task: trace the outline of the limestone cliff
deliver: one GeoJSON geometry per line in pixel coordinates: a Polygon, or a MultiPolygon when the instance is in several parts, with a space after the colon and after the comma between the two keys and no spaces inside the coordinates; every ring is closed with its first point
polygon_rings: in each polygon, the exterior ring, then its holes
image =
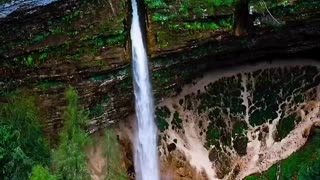
{"type": "MultiPolygon", "coordinates": [[[[0,93],[20,91],[39,97],[38,102],[43,112],[43,117],[49,137],[54,138],[62,125],[62,112],[65,106],[64,91],[70,84],[80,92],[82,105],[91,110],[90,116],[92,120],[88,125],[88,130],[92,132],[98,129],[123,119],[133,112],[132,99],[131,66],[129,34],[131,11],[130,2],[122,0],[92,1],[59,0],[45,6],[32,8],[27,10],[22,9],[0,19],[0,44],[0,93]]],[[[204,1],[164,1],[160,0],[141,2],[141,9],[145,9],[147,39],[152,71],[153,86],[157,100],[179,93],[182,85],[201,75],[203,71],[229,65],[235,65],[250,61],[257,61],[261,58],[272,55],[290,54],[312,49],[319,48],[320,27],[319,18],[319,3],[311,0],[301,1],[293,1],[266,2],[265,7],[254,1],[248,3],[253,10],[253,15],[248,15],[247,36],[234,37],[234,28],[237,23],[237,7],[232,0],[222,3],[208,4],[204,1]]]]}

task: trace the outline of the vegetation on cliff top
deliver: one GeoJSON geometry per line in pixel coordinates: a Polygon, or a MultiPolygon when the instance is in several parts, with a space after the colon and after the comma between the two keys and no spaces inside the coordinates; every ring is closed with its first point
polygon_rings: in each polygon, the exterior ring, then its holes
{"type": "Polygon", "coordinates": [[[145,0],[145,4],[146,3],[148,8],[151,9],[158,9],[167,8],[170,6],[174,6],[178,7],[179,11],[179,12],[186,11],[191,11],[198,8],[203,8],[202,12],[206,12],[203,10],[208,8],[208,9],[213,7],[232,6],[235,2],[235,0],[190,0],[184,0],[176,2],[175,1],[155,0],[145,0]]]}
{"type": "MultiPolygon", "coordinates": [[[[103,4],[97,2],[91,3],[84,1],[80,3],[79,7],[76,7],[60,17],[53,18],[49,18],[44,21],[38,22],[42,24],[34,27],[32,32],[26,37],[21,38],[18,40],[14,38],[11,40],[0,45],[0,57],[6,57],[6,61],[1,62],[0,66],[7,67],[25,66],[30,67],[37,66],[50,59],[69,60],[81,60],[85,58],[99,56],[105,49],[105,47],[116,46],[124,46],[128,37],[124,22],[127,16],[126,5],[123,0],[111,5],[107,3],[102,5],[103,4]],[[14,51],[18,46],[29,52],[27,53],[21,53],[14,51]],[[120,11],[115,12],[111,15],[110,11],[112,8],[116,8],[120,11]]],[[[10,36],[13,34],[17,37],[25,36],[20,32],[25,31],[30,31],[20,25],[9,31],[4,32],[4,35],[10,36]]]]}
{"type": "MultiPolygon", "coordinates": [[[[48,60],[73,60],[80,61],[85,60],[99,56],[109,47],[119,46],[125,47],[129,36],[127,20],[129,4],[125,1],[121,1],[109,3],[105,1],[95,1],[91,3],[87,1],[81,1],[77,7],[60,17],[49,19],[33,29],[27,37],[22,37],[21,32],[27,32],[31,29],[14,28],[5,34],[8,36],[16,35],[21,39],[13,39],[0,45],[0,57],[6,57],[5,61],[1,62],[0,66],[13,68],[19,66],[25,66],[29,68],[40,65],[48,60]],[[24,51],[16,51],[17,46],[24,51]]],[[[199,38],[207,38],[212,36],[212,32],[217,30],[222,31],[231,32],[234,21],[233,16],[236,0],[212,0],[208,1],[202,0],[198,1],[194,0],[170,1],[162,0],[146,0],[145,2],[148,8],[148,13],[155,24],[157,24],[153,31],[157,42],[158,48],[168,48],[178,46],[183,46],[187,43],[199,38]],[[179,33],[180,38],[171,38],[179,33]]],[[[275,16],[281,17],[292,12],[297,13],[302,10],[308,5],[315,8],[320,5],[311,0],[308,0],[299,2],[288,0],[283,1],[269,0],[262,1],[258,0],[251,0],[250,3],[258,13],[266,13],[268,8],[271,13],[275,13],[275,16]],[[284,9],[281,7],[289,7],[284,9]]],[[[100,63],[101,59],[94,64],[103,67],[105,63],[100,63]]]]}

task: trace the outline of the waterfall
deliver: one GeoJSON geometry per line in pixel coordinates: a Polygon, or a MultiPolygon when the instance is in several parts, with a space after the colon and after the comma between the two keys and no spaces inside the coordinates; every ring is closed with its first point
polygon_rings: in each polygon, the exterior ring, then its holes
{"type": "Polygon", "coordinates": [[[158,162],[157,139],[157,129],[154,120],[154,108],[152,90],[150,82],[150,77],[148,67],[148,60],[147,55],[143,41],[141,29],[139,20],[138,9],[136,0],[132,0],[132,11],[133,19],[132,17],[131,35],[132,45],[133,67],[133,71],[135,102],[135,106],[137,121],[137,126],[135,142],[134,147],[134,156],[135,163],[136,179],[141,180],[159,180],[159,167],[158,162]]]}

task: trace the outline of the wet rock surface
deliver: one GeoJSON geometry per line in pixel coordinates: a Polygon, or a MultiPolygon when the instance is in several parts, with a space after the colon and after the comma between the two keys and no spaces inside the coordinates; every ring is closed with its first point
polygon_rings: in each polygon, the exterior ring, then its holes
{"type": "MultiPolygon", "coordinates": [[[[320,82],[319,64],[315,61],[292,61],[266,63],[255,66],[251,65],[235,68],[227,68],[209,73],[183,88],[182,92],[176,96],[167,98],[158,105],[156,112],[161,141],[160,150],[162,163],[173,157],[178,161],[188,163],[201,174],[205,174],[210,179],[242,179],[253,173],[260,173],[287,158],[306,144],[310,129],[319,122],[319,96],[318,89],[320,82]],[[174,150],[172,144],[176,145],[174,150]]],[[[299,172],[304,170],[300,168],[290,159],[283,169],[295,167],[299,172]]],[[[317,157],[307,163],[318,163],[317,157]]],[[[319,151],[313,144],[314,151],[319,151]]],[[[299,156],[294,160],[299,162],[299,156]]],[[[295,171],[286,172],[287,175],[295,171]]]]}
{"type": "MultiPolygon", "coordinates": [[[[92,132],[123,119],[133,112],[133,105],[132,82],[131,77],[129,32],[131,15],[129,6],[127,1],[98,1],[88,4],[78,1],[67,0],[54,2],[47,6],[39,7],[31,14],[26,11],[18,11],[0,20],[1,27],[0,32],[0,93],[19,91],[24,91],[37,97],[39,106],[42,110],[48,136],[52,138],[57,137],[57,133],[63,125],[63,111],[66,105],[64,94],[65,89],[70,85],[74,86],[79,92],[82,105],[91,110],[90,116],[92,120],[88,125],[88,131],[92,132]]],[[[319,45],[320,33],[319,8],[310,1],[283,7],[278,6],[270,10],[279,18],[287,23],[279,27],[267,26],[261,13],[256,16],[262,22],[262,26],[256,26],[246,37],[233,37],[230,18],[233,14],[234,8],[226,6],[201,18],[197,13],[182,17],[178,15],[172,19],[166,20],[160,19],[165,15],[163,10],[146,6],[148,43],[154,91],[157,100],[176,94],[181,91],[181,87],[208,70],[228,66],[232,66],[248,62],[256,62],[267,56],[286,56],[308,50],[315,52],[319,45]],[[159,15],[160,20],[155,18],[159,15]]],[[[175,4],[167,8],[181,7],[181,4],[175,4]]]]}

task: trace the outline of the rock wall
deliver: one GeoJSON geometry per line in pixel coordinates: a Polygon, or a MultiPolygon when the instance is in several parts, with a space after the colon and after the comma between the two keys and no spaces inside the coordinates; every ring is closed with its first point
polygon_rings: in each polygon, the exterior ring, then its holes
{"type": "MultiPolygon", "coordinates": [[[[173,172],[175,179],[188,178],[188,173],[179,173],[183,170],[188,172],[188,166],[195,168],[201,178],[196,179],[242,179],[251,174],[263,172],[275,164],[288,157],[303,146],[306,142],[312,127],[319,126],[320,121],[319,116],[320,98],[319,94],[320,80],[319,63],[304,60],[304,62],[292,61],[282,62],[265,63],[254,66],[244,66],[236,68],[228,68],[214,72],[206,73],[203,77],[184,87],[179,95],[166,99],[159,104],[156,110],[158,127],[160,131],[160,147],[162,167],[166,170],[165,164],[175,161],[174,167],[180,169],[173,172]]],[[[286,169],[286,174],[296,174],[286,169]]],[[[298,166],[294,162],[291,166],[298,166]]],[[[312,161],[317,162],[316,157],[312,161]]],[[[307,159],[305,164],[310,163],[307,159]]],[[[285,168],[291,169],[287,165],[285,168]]]]}
{"type": "MultiPolygon", "coordinates": [[[[63,111],[66,105],[64,93],[68,86],[72,85],[79,91],[81,104],[90,110],[91,121],[88,125],[88,131],[93,131],[124,119],[133,112],[130,54],[130,27],[131,9],[129,1],[119,0],[101,0],[89,1],[61,0],[43,7],[37,7],[26,11],[22,10],[0,19],[0,74],[0,90],[1,94],[11,93],[21,91],[37,97],[39,106],[42,110],[46,133],[52,138],[57,137],[57,133],[63,125],[63,111]]],[[[271,13],[281,24],[274,23],[265,9],[259,9],[257,4],[251,3],[256,8],[255,13],[251,20],[258,20],[261,24],[248,29],[249,36],[235,37],[233,31],[233,15],[235,10],[233,1],[227,1],[223,4],[210,5],[200,1],[160,1],[143,1],[147,18],[146,27],[154,91],[157,101],[180,92],[182,85],[201,75],[206,70],[253,61],[269,55],[294,53],[319,47],[320,27],[319,15],[320,11],[319,4],[312,0],[302,1],[291,1],[287,4],[279,3],[273,4],[267,3],[271,13]]],[[[0,95],[3,103],[4,95],[0,95]]]]}

